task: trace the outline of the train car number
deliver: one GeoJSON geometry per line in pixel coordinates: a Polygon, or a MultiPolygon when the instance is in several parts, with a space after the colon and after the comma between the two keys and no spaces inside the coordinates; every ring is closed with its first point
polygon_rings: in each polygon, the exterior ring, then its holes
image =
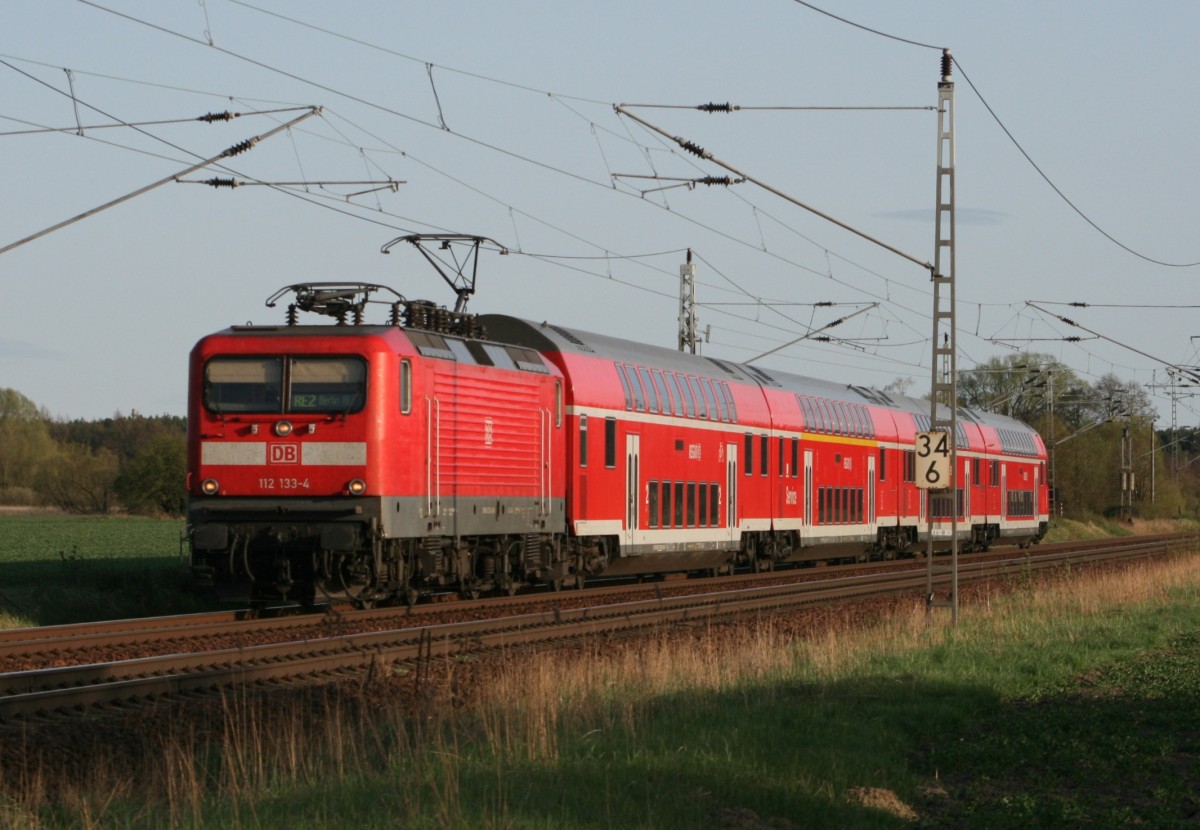
{"type": "Polygon", "coordinates": [[[265,490],[289,490],[310,489],[310,484],[309,479],[287,478],[259,478],[259,488],[265,490]]]}

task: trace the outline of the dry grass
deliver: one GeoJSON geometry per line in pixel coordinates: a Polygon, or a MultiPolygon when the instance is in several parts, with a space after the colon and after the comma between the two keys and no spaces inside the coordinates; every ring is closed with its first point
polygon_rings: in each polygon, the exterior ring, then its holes
{"type": "MultiPolygon", "coordinates": [[[[0,737],[0,827],[128,826],[257,826],[296,817],[296,800],[314,799],[308,817],[333,809],[341,819],[367,809],[361,820],[369,826],[376,807],[394,816],[424,817],[420,826],[455,827],[478,822],[481,798],[497,826],[505,826],[524,787],[512,770],[545,770],[578,763],[591,735],[604,736],[604,747],[638,747],[665,717],[687,718],[663,711],[691,698],[759,703],[803,683],[829,688],[882,670],[899,677],[934,650],[967,640],[989,644],[946,670],[963,684],[997,671],[989,658],[1029,638],[1070,642],[1082,639],[1089,621],[1200,586],[1200,557],[1181,556],[1090,575],[1065,572],[1049,582],[1012,583],[973,590],[974,600],[963,605],[957,630],[942,616],[928,623],[922,603],[909,603],[880,615],[825,613],[820,626],[788,616],[765,617],[756,624],[677,632],[528,659],[445,663],[435,680],[418,688],[406,674],[375,681],[369,685],[268,697],[235,696],[203,709],[165,711],[136,721],[88,723],[58,735],[39,735],[36,744],[11,734],[0,737]],[[330,793],[345,793],[346,803],[320,806],[330,793]]],[[[838,798],[835,785],[813,779],[823,798],[838,798]]]]}

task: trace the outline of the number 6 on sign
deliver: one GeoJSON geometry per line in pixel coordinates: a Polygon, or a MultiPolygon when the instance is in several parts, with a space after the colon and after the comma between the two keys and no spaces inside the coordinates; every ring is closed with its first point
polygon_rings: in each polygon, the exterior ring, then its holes
{"type": "Polygon", "coordinates": [[[949,433],[944,431],[916,433],[916,486],[920,489],[946,489],[950,487],[951,465],[951,450],[949,433]]]}

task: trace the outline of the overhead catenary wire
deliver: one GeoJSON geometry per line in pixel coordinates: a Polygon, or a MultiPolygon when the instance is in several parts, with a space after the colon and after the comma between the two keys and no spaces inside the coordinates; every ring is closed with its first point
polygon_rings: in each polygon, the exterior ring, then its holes
{"type": "Polygon", "coordinates": [[[108,209],[142,195],[152,190],[221,160],[234,156],[253,148],[257,144],[298,123],[320,112],[320,107],[313,107],[310,111],[284,124],[232,146],[217,155],[202,161],[180,172],[163,178],[89,210],[18,240],[0,248],[0,255],[108,209]]]}
{"type": "MultiPolygon", "coordinates": [[[[22,130],[0,131],[0,137],[6,136],[27,135],[47,133],[76,133],[80,135],[84,132],[103,129],[126,128],[180,124],[226,122],[243,117],[283,113],[311,109],[307,107],[291,107],[260,111],[242,112],[234,112],[226,111],[217,113],[211,112],[204,115],[184,118],[138,121],[121,121],[114,123],[87,125],[78,124],[70,127],[41,127],[22,130]]],[[[78,100],[72,95],[72,100],[78,100]]]]}
{"type": "MultiPolygon", "coordinates": [[[[987,101],[966,72],[957,56],[952,56],[952,61],[972,91],[1002,131],[1034,170],[1065,204],[1091,227],[1111,242],[1132,255],[1150,263],[1171,268],[1187,268],[1200,266],[1200,261],[1180,262],[1170,262],[1144,254],[1125,244],[1103,228],[1071,200],[1062,189],[1058,187],[1034,160],[987,101]]],[[[796,4],[850,26],[875,35],[922,48],[942,50],[942,47],[902,37],[867,26],[830,12],[804,0],[793,0],[796,4]]]]}
{"type": "MultiPolygon", "coordinates": [[[[394,109],[300,76],[295,73],[275,67],[253,58],[219,47],[213,47],[221,52],[292,79],[315,86],[319,89],[326,90],[384,112],[392,114],[420,124],[441,130],[442,126],[398,111],[394,109]]],[[[571,172],[507,150],[460,133],[447,131],[455,137],[469,141],[483,147],[497,151],[514,158],[594,184],[600,184],[595,181],[571,172]]],[[[203,41],[169,29],[111,9],[90,0],[79,0],[84,4],[164,33],[203,45],[203,41]]],[[[691,221],[706,229],[729,236],[718,229],[704,223],[688,218],[691,221]]],[[[299,194],[290,194],[299,198],[299,194]]],[[[610,185],[603,185],[608,189],[610,185]]],[[[370,218],[368,221],[377,221],[370,218]]]]}
{"type": "MultiPolygon", "coordinates": [[[[797,262],[794,258],[782,257],[778,256],[778,252],[773,251],[768,253],[783,263],[787,263],[794,267],[799,267],[803,268],[804,266],[801,262],[797,262]]],[[[521,214],[525,216],[530,216],[530,218],[548,225],[550,227],[554,227],[554,225],[547,223],[543,220],[531,215],[524,211],[521,211],[521,214]]],[[[722,232],[722,235],[730,239],[736,241],[741,242],[744,240],[737,240],[735,237],[728,233],[723,229],[717,228],[718,232],[722,232]]],[[[711,227],[711,224],[707,226],[702,222],[697,223],[695,220],[690,217],[682,217],[687,221],[692,222],[699,227],[711,227]]],[[[863,291],[864,289],[860,280],[856,278],[855,281],[854,290],[859,291],[863,291]]],[[[358,218],[366,218],[352,212],[343,211],[346,215],[358,218]]],[[[899,323],[906,323],[904,315],[900,315],[896,318],[899,323]]],[[[590,244],[597,244],[583,239],[583,237],[575,233],[573,236],[582,240],[582,241],[586,241],[590,244]]],[[[484,80],[500,82],[495,79],[484,76],[476,76],[484,79],[484,80]]],[[[886,277],[876,275],[882,280],[889,283],[893,282],[886,277]]],[[[555,230],[560,230],[564,232],[570,232],[565,228],[559,227],[555,230]]],[[[607,182],[603,184],[607,188],[612,187],[607,182]]],[[[241,3],[237,5],[243,5],[252,8],[249,4],[241,3]]],[[[416,221],[402,217],[398,217],[404,219],[404,221],[416,221]]],[[[542,92],[537,90],[532,90],[532,88],[520,87],[524,89],[530,89],[531,91],[535,91],[542,92]]],[[[558,97],[551,96],[552,100],[558,101],[558,97]]],[[[428,126],[438,126],[435,121],[428,126]]],[[[840,258],[845,258],[840,254],[836,254],[835,252],[834,256],[838,256],[840,258]]],[[[879,293],[883,296],[884,291],[881,289],[879,293]]],[[[898,285],[905,285],[902,281],[901,283],[895,283],[898,285]]],[[[435,65],[440,69],[444,68],[439,65],[435,65]]],[[[786,227],[786,223],[779,223],[782,225],[786,227]]],[[[735,195],[735,198],[742,198],[742,197],[735,195]]],[[[891,298],[887,297],[886,299],[890,302],[891,298]]],[[[511,85],[518,88],[520,85],[511,85]]],[[[589,100],[587,99],[579,99],[582,100],[589,100]]],[[[370,221],[377,221],[375,220],[367,220],[370,221]]],[[[869,269],[863,269],[866,270],[869,272],[869,269]]],[[[924,44],[917,44],[920,45],[926,45],[924,44]]],[[[463,73],[466,74],[472,74],[470,73],[463,73]]],[[[764,243],[764,249],[765,247],[765,241],[764,243]]],[[[855,267],[861,267],[860,265],[855,267]]],[[[890,288],[888,292],[890,294],[890,288]]],[[[930,48],[935,48],[931,46],[930,48]]],[[[392,226],[388,225],[390,227],[392,226]]]]}

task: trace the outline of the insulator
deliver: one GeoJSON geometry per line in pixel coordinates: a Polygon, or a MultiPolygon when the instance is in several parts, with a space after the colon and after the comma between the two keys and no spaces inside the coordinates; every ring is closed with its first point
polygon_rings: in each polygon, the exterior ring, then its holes
{"type": "Polygon", "coordinates": [[[363,305],[356,305],[354,308],[354,314],[353,319],[354,325],[363,325],[363,305]]]}
{"type": "Polygon", "coordinates": [[[727,102],[723,104],[711,103],[697,106],[697,109],[704,112],[712,113],[719,112],[730,113],[739,108],[734,106],[727,102]]]}
{"type": "Polygon", "coordinates": [[[229,148],[222,153],[221,157],[226,158],[238,155],[254,147],[258,140],[255,139],[248,139],[229,148]]]}
{"type": "Polygon", "coordinates": [[[296,305],[293,303],[288,306],[286,321],[288,326],[293,326],[297,325],[299,312],[296,305]]]}
{"type": "Polygon", "coordinates": [[[680,142],[680,146],[687,151],[692,153],[697,156],[703,158],[707,156],[707,153],[698,145],[691,141],[685,140],[680,142]]]}
{"type": "Polygon", "coordinates": [[[945,82],[950,82],[952,71],[952,59],[950,51],[948,49],[943,51],[941,59],[941,70],[942,80],[945,82]]]}
{"type": "Polygon", "coordinates": [[[341,326],[346,325],[346,314],[344,309],[339,309],[336,315],[336,325],[341,326]]]}
{"type": "Polygon", "coordinates": [[[389,325],[394,326],[401,326],[401,303],[397,302],[392,303],[389,318],[389,325]]]}
{"type": "Polygon", "coordinates": [[[232,189],[239,185],[236,179],[230,178],[212,178],[204,181],[204,183],[215,188],[227,187],[232,189]]]}
{"type": "Polygon", "coordinates": [[[235,114],[228,111],[217,113],[209,113],[199,117],[195,120],[211,123],[218,121],[229,121],[236,117],[239,117],[239,114],[235,114]]]}

